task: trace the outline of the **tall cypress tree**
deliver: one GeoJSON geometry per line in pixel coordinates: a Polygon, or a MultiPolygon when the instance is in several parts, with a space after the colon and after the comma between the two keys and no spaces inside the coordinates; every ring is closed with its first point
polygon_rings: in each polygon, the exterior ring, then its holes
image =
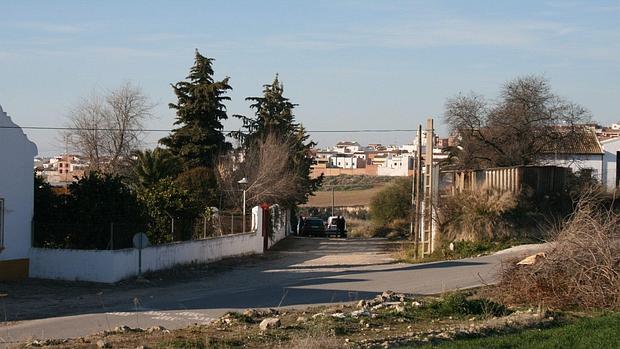
{"type": "Polygon", "coordinates": [[[256,115],[252,118],[239,115],[235,115],[243,120],[244,132],[236,132],[233,136],[240,140],[243,145],[248,146],[260,139],[264,139],[268,134],[273,134],[293,144],[294,152],[293,158],[289,162],[297,175],[298,190],[299,194],[294,204],[299,204],[307,202],[308,196],[316,190],[322,181],[322,176],[314,179],[310,178],[312,159],[309,151],[317,144],[311,141],[303,126],[295,121],[293,110],[297,105],[290,102],[288,98],[284,97],[284,87],[276,74],[275,78],[272,83],[263,86],[263,97],[247,97],[246,100],[252,102],[250,108],[254,110],[256,115]]]}
{"type": "Polygon", "coordinates": [[[259,97],[247,97],[246,100],[253,102],[249,107],[255,111],[255,118],[250,118],[243,116],[239,116],[243,121],[245,130],[245,134],[238,134],[241,138],[245,137],[247,141],[265,136],[266,134],[274,132],[280,135],[289,135],[294,133],[301,126],[294,122],[293,110],[297,105],[290,102],[289,99],[283,96],[284,90],[283,84],[279,82],[277,73],[274,81],[270,84],[263,85],[263,96],[259,97]]]}
{"type": "Polygon", "coordinates": [[[215,81],[213,77],[214,73],[212,66],[214,59],[201,55],[196,49],[195,58],[195,63],[185,81],[178,82],[172,86],[179,102],[175,104],[170,102],[169,107],[176,110],[176,120],[174,124],[180,126],[172,131],[170,135],[160,140],[161,144],[169,148],[172,153],[182,159],[186,168],[192,168],[200,166],[211,167],[218,153],[231,149],[231,144],[227,142],[223,133],[223,126],[221,121],[227,119],[226,107],[223,102],[231,99],[224,95],[232,89],[228,82],[228,77],[220,81],[215,81]]]}

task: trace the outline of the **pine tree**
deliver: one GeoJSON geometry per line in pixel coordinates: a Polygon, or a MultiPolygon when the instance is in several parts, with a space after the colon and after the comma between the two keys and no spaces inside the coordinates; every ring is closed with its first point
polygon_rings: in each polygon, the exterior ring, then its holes
{"type": "Polygon", "coordinates": [[[170,135],[160,140],[161,144],[166,146],[172,153],[182,159],[186,168],[192,168],[200,166],[211,167],[218,153],[231,149],[231,144],[227,142],[223,133],[222,121],[227,119],[226,107],[223,102],[231,99],[224,95],[232,89],[228,82],[228,77],[220,81],[213,80],[214,71],[212,67],[213,59],[202,55],[196,49],[194,65],[191,69],[186,81],[182,81],[172,85],[178,100],[177,104],[170,103],[169,107],[176,110],[176,120],[174,124],[181,126],[172,131],[170,135]]]}
{"type": "Polygon", "coordinates": [[[273,132],[282,135],[289,135],[294,133],[300,126],[294,122],[293,110],[297,105],[290,102],[289,99],[283,96],[284,90],[283,84],[279,82],[277,73],[274,81],[270,84],[263,85],[263,97],[249,97],[245,100],[253,102],[249,107],[255,111],[255,118],[250,118],[238,115],[243,121],[245,133],[239,133],[239,138],[245,141],[252,139],[262,138],[267,134],[273,132]]]}
{"type": "Polygon", "coordinates": [[[259,97],[249,97],[245,100],[253,102],[249,107],[255,111],[255,116],[251,118],[239,115],[235,115],[243,120],[245,130],[232,135],[240,140],[242,144],[248,147],[270,134],[274,134],[285,142],[291,144],[294,149],[293,156],[289,162],[297,175],[296,181],[298,185],[298,194],[294,201],[285,204],[294,205],[307,202],[308,196],[317,189],[322,180],[322,176],[314,179],[310,178],[312,159],[309,151],[317,144],[309,140],[309,136],[302,125],[296,122],[293,111],[297,104],[291,103],[289,99],[284,96],[284,87],[277,75],[271,84],[264,85],[263,96],[259,97]]]}

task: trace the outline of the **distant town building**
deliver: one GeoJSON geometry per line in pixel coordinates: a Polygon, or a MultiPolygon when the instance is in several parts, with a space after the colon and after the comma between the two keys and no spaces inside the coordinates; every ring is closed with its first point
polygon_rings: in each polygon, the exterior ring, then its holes
{"type": "MultiPolygon", "coordinates": [[[[363,146],[355,141],[342,141],[330,148],[312,150],[313,162],[312,169],[314,177],[321,174],[328,175],[350,174],[392,176],[407,176],[413,173],[414,158],[417,151],[417,144],[391,145],[386,146],[379,143],[373,143],[363,146]]],[[[435,164],[448,156],[442,152],[441,147],[433,148],[435,164]]],[[[447,143],[447,139],[435,138],[436,143],[443,146],[447,143]]],[[[422,156],[425,154],[426,145],[424,142],[422,156]]],[[[424,138],[426,133],[422,133],[424,138]]]]}
{"type": "Polygon", "coordinates": [[[39,158],[35,158],[34,167],[37,174],[40,175],[49,183],[56,186],[65,185],[85,176],[87,174],[89,167],[86,161],[84,161],[79,155],[61,155],[47,159],[39,158]]]}
{"type": "Polygon", "coordinates": [[[378,176],[407,176],[411,174],[414,168],[414,155],[408,153],[406,154],[389,154],[385,157],[383,162],[378,168],[378,176]]]}
{"type": "Polygon", "coordinates": [[[337,153],[354,153],[360,151],[362,147],[358,142],[354,141],[342,141],[337,143],[334,149],[337,153]]]}
{"type": "Polygon", "coordinates": [[[348,169],[358,168],[362,168],[366,167],[366,160],[357,156],[353,154],[337,154],[329,158],[329,163],[330,167],[348,169]]]}
{"type": "Polygon", "coordinates": [[[613,123],[610,127],[602,126],[597,125],[593,126],[598,137],[599,141],[603,141],[609,139],[620,137],[620,124],[613,123]]]}

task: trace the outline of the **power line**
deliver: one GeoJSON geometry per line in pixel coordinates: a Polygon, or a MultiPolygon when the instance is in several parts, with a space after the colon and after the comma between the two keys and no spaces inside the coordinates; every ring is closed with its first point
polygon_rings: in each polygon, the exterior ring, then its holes
{"type": "MultiPolygon", "coordinates": [[[[68,127],[37,126],[0,126],[0,129],[13,129],[36,130],[46,130],[69,131],[118,131],[118,129],[110,128],[90,128],[68,127]]],[[[385,133],[408,132],[415,132],[415,129],[356,129],[346,130],[321,129],[317,130],[306,130],[306,132],[313,133],[385,133]]],[[[125,129],[129,132],[169,132],[174,131],[171,129],[125,129]]],[[[247,131],[235,130],[222,130],[223,133],[238,132],[244,133],[247,131]]]]}

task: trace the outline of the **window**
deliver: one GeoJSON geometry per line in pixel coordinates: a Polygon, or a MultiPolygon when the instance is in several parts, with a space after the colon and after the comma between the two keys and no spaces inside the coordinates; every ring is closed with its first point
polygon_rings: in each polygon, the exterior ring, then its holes
{"type": "Polygon", "coordinates": [[[4,245],[4,199],[0,198],[0,251],[3,249],[4,245]]]}

